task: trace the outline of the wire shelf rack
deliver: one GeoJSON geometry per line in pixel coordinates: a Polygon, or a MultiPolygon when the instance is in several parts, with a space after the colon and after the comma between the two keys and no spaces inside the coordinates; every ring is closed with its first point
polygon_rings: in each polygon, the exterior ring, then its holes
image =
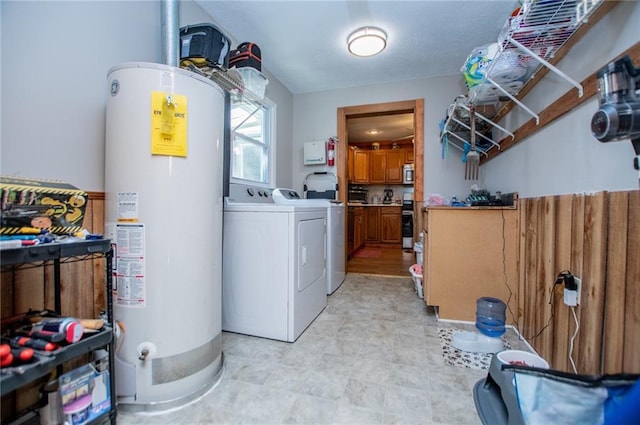
{"type": "Polygon", "coordinates": [[[491,120],[503,102],[513,102],[539,121],[539,116],[517,97],[521,91],[544,66],[576,88],[580,97],[583,93],[582,86],[550,62],[556,54],[588,19],[591,15],[605,0],[524,0],[521,6],[515,9],[505,22],[497,38],[497,43],[473,50],[462,69],[468,88],[467,95],[458,96],[448,108],[444,126],[441,131],[441,141],[465,152],[468,150],[468,122],[468,106],[485,107],[485,114],[480,114],[476,121],[476,125],[482,135],[480,139],[479,152],[485,155],[492,149],[500,149],[499,138],[491,137],[492,128],[497,128],[513,137],[512,133],[501,127],[491,120]]]}

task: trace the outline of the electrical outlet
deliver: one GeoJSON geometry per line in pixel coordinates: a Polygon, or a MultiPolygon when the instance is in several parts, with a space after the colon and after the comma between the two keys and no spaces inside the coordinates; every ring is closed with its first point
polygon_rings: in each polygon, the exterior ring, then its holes
{"type": "Polygon", "coordinates": [[[565,285],[563,296],[564,302],[567,306],[574,307],[580,304],[581,288],[581,281],[578,277],[572,276],[571,279],[572,285],[575,289],[570,289],[565,285]]]}

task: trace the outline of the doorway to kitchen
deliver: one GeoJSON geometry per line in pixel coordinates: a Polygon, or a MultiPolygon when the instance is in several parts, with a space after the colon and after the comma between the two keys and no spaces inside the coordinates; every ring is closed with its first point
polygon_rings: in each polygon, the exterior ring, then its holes
{"type": "Polygon", "coordinates": [[[340,200],[347,205],[346,224],[347,234],[345,252],[347,263],[347,272],[407,276],[409,267],[416,261],[412,248],[419,232],[415,227],[406,235],[406,213],[416,217],[423,198],[423,177],[424,100],[412,100],[338,108],[338,124],[337,169],[340,200]]]}

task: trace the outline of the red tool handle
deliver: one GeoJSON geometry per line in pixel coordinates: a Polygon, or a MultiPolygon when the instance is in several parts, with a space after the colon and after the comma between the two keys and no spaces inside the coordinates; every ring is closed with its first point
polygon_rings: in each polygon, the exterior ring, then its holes
{"type": "Polygon", "coordinates": [[[27,362],[33,359],[34,354],[34,350],[31,348],[16,348],[11,350],[11,354],[13,355],[14,360],[19,360],[23,362],[27,362]]]}
{"type": "Polygon", "coordinates": [[[55,351],[58,347],[56,344],[49,342],[37,339],[26,337],[18,336],[11,339],[11,345],[14,347],[27,347],[44,351],[55,351]]]}
{"type": "Polygon", "coordinates": [[[14,358],[12,353],[10,353],[5,356],[1,358],[0,359],[0,367],[5,367],[10,366],[13,362],[13,360],[14,358]]]}
{"type": "Polygon", "coordinates": [[[4,358],[5,357],[9,354],[11,353],[11,346],[10,348],[9,344],[1,344],[0,347],[0,358],[4,358]]]}

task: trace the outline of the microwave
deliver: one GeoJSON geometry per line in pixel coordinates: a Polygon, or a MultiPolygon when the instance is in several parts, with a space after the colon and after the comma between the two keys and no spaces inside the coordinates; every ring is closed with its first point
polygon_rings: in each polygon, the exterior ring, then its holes
{"type": "Polygon", "coordinates": [[[368,203],[368,190],[361,186],[350,186],[348,193],[348,201],[353,202],[368,203]]]}
{"type": "Polygon", "coordinates": [[[403,184],[410,184],[414,183],[414,164],[408,163],[410,164],[405,164],[403,167],[403,184]]]}

